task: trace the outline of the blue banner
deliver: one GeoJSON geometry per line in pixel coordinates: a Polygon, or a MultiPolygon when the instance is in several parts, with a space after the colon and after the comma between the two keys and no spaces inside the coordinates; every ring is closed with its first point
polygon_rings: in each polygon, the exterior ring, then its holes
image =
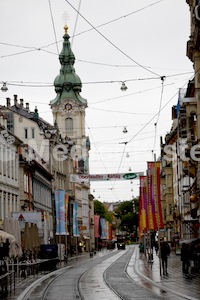
{"type": "Polygon", "coordinates": [[[106,239],[106,223],[104,218],[100,218],[101,233],[101,237],[102,239],[106,239]]]}
{"type": "Polygon", "coordinates": [[[55,193],[55,201],[56,219],[56,235],[66,235],[65,222],[65,191],[63,190],[56,190],[55,193]]]}
{"type": "Polygon", "coordinates": [[[73,205],[73,236],[79,236],[78,221],[78,205],[76,201],[77,200],[74,200],[73,205]]]}

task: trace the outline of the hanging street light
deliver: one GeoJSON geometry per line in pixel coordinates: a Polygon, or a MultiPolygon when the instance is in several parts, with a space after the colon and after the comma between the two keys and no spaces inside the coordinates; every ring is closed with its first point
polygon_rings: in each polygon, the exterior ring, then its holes
{"type": "Polygon", "coordinates": [[[126,126],[124,126],[123,133],[127,133],[128,132],[126,126]]]}
{"type": "Polygon", "coordinates": [[[127,89],[127,85],[126,87],[125,82],[122,82],[121,90],[124,91],[128,90],[127,89]]]}

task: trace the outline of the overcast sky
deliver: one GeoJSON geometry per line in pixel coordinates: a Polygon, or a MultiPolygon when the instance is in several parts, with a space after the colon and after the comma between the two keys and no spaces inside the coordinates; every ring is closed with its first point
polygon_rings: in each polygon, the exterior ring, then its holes
{"type": "MultiPolygon", "coordinates": [[[[7,82],[8,89],[6,93],[0,93],[1,104],[5,104],[6,97],[13,99],[14,94],[30,103],[31,111],[37,106],[41,117],[46,120],[53,122],[49,102],[56,97],[53,85],[55,77],[59,74],[60,66],[58,55],[62,48],[63,27],[66,22],[69,28],[68,32],[71,37],[72,49],[76,58],[75,69],[83,84],[81,95],[88,100],[88,107],[86,111],[86,133],[90,138],[91,143],[90,160],[90,174],[127,173],[130,167],[133,172],[146,172],[146,163],[154,159],[154,153],[158,159],[160,152],[160,136],[164,137],[171,128],[171,108],[178,102],[178,93],[180,88],[186,88],[188,80],[192,78],[193,70],[192,64],[186,55],[186,44],[190,34],[189,6],[182,0],[164,0],[160,1],[152,0],[68,0],[0,0],[0,82],[7,82]],[[125,92],[120,90],[123,80],[128,88],[125,92]],[[126,134],[122,133],[125,125],[128,131],[126,134]],[[165,81],[160,79],[165,75],[165,81]]],[[[128,181],[91,182],[91,191],[99,201],[110,201],[128,200],[139,195],[139,189],[138,180],[134,180],[132,184],[128,181]]]]}

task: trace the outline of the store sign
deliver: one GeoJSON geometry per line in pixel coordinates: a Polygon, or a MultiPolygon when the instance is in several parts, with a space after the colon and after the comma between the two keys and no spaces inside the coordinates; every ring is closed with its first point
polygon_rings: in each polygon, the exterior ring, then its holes
{"type": "Polygon", "coordinates": [[[92,174],[88,175],[84,174],[71,174],[70,177],[70,181],[73,182],[82,183],[80,182],[87,183],[91,181],[108,181],[125,180],[129,180],[138,179],[140,175],[141,176],[145,174],[142,172],[138,172],[136,173],[122,173],[104,174],[92,174]]]}

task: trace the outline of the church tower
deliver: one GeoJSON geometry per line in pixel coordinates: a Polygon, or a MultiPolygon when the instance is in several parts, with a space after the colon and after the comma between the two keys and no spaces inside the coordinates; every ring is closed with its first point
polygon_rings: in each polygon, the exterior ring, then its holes
{"type": "MultiPolygon", "coordinates": [[[[59,59],[61,66],[59,75],[55,78],[54,82],[56,97],[50,103],[53,115],[54,124],[59,133],[59,139],[63,144],[70,145],[70,152],[68,158],[67,157],[68,166],[66,170],[66,185],[67,189],[65,192],[70,195],[69,211],[72,212],[74,200],[76,200],[78,207],[78,217],[79,241],[82,245],[86,244],[85,247],[89,252],[93,246],[91,240],[91,230],[88,219],[90,208],[89,198],[90,190],[90,184],[86,183],[70,181],[70,174],[88,174],[89,172],[88,162],[89,158],[90,143],[89,138],[85,136],[85,110],[87,107],[87,100],[83,98],[80,94],[82,86],[81,80],[75,71],[74,65],[75,61],[75,57],[71,49],[71,46],[69,41],[70,37],[67,32],[68,28],[65,24],[64,31],[65,29],[62,51],[60,52],[59,59]],[[87,243],[83,237],[87,237],[87,243]]],[[[70,240],[74,235],[73,228],[69,228],[70,240]]]]}
{"type": "Polygon", "coordinates": [[[50,101],[50,105],[52,109],[54,124],[56,124],[59,130],[61,136],[64,141],[70,139],[78,145],[83,146],[88,140],[85,136],[85,110],[87,106],[87,100],[81,97],[80,92],[81,92],[82,84],[80,79],[78,75],[76,74],[74,66],[75,61],[75,57],[71,49],[71,46],[69,40],[70,37],[67,32],[68,28],[66,25],[64,26],[65,33],[63,37],[63,47],[59,57],[60,65],[61,63],[60,73],[54,80],[55,91],[57,95],[54,100],[50,101]]]}

